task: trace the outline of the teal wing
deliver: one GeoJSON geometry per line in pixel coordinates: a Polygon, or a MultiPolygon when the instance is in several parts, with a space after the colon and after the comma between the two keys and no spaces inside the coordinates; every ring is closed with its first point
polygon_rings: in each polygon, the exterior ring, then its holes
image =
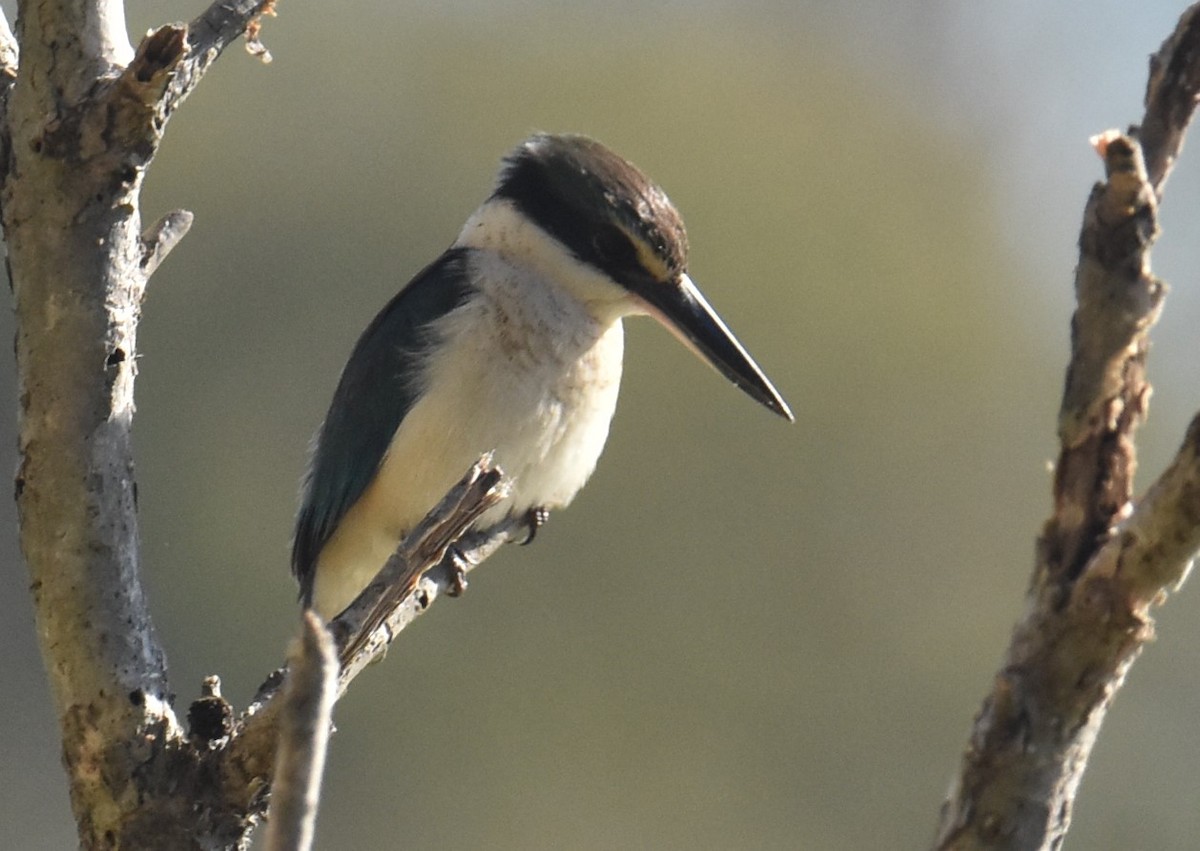
{"type": "Polygon", "coordinates": [[[359,338],[342,373],[328,413],[316,439],[297,520],[292,553],[292,570],[300,584],[300,597],[305,607],[311,604],[317,559],[343,518],[373,480],[395,432],[414,403],[420,390],[418,376],[422,359],[432,342],[429,326],[463,303],[471,291],[467,273],[469,249],[451,249],[422,271],[383,308],[359,338]]]}

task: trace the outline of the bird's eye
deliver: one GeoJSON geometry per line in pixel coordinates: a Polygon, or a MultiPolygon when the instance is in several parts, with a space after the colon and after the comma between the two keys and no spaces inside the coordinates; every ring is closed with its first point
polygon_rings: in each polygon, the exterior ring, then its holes
{"type": "Polygon", "coordinates": [[[637,251],[627,236],[618,228],[614,226],[606,226],[596,230],[592,238],[592,245],[598,257],[603,264],[612,268],[629,268],[638,266],[637,251]]]}

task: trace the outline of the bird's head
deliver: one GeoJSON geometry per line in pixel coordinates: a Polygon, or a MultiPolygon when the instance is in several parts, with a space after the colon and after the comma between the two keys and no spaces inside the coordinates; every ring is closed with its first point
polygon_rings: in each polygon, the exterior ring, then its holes
{"type": "Polygon", "coordinates": [[[709,304],[688,275],[688,238],[681,216],[664,191],[635,166],[595,140],[579,135],[537,134],[521,144],[505,159],[495,191],[479,212],[503,210],[502,216],[476,214],[459,240],[468,243],[507,241],[503,234],[471,234],[472,229],[496,228],[497,218],[515,219],[550,237],[547,245],[531,246],[523,240],[513,240],[527,253],[548,251],[567,255],[567,263],[552,263],[563,283],[583,300],[612,315],[644,313],[654,317],[701,358],[770,410],[792,421],[792,413],[784,400],[709,304]]]}

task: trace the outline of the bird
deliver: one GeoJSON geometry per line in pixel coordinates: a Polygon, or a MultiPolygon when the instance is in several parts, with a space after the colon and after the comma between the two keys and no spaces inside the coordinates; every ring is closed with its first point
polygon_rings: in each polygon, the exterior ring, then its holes
{"type": "Polygon", "coordinates": [[[667,194],[638,168],[599,142],[585,135],[538,133],[519,144],[503,161],[493,191],[469,217],[454,243],[396,294],[371,321],[354,346],[313,443],[297,515],[291,563],[303,604],[328,620],[340,613],[371,581],[405,536],[483,453],[490,452],[512,481],[508,498],[475,522],[480,530],[510,518],[528,518],[531,536],[549,513],[567,506],[592,475],[606,441],[616,405],[623,364],[623,317],[651,315],[700,358],[769,410],[794,423],[788,404],[700,292],[688,274],[688,239],[682,218],[667,194]]]}

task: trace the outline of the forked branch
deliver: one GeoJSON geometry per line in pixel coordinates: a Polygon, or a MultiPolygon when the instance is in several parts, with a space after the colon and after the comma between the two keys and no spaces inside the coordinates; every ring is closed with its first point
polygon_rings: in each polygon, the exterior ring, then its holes
{"type": "Polygon", "coordinates": [[[1152,60],[1143,127],[1104,133],[1092,141],[1105,161],[1106,181],[1094,187],[1085,209],[1076,279],[1077,308],[1071,326],[1072,351],[1059,419],[1060,452],[1053,483],[1054,509],[1041,534],[1024,617],[1015,628],[1006,658],[978,715],[957,778],[943,807],[937,849],[1046,849],[1059,847],[1069,826],[1076,791],[1108,707],[1153,629],[1149,609],[1182,581],[1200,543],[1200,416],[1193,423],[1175,460],[1136,505],[1131,501],[1136,459],[1135,432],[1145,416],[1150,393],[1145,371],[1149,332],[1159,315],[1167,287],[1150,273],[1149,250],[1158,234],[1158,203],[1171,167],[1177,159],[1200,92],[1200,3],[1184,13],[1177,28],[1152,60]]]}

